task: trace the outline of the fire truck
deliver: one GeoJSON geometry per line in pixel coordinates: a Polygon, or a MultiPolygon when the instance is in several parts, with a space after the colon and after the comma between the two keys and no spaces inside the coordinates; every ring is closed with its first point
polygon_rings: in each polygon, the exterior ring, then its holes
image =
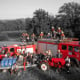
{"type": "Polygon", "coordinates": [[[27,45],[19,45],[15,44],[13,45],[9,45],[4,47],[4,46],[0,48],[0,60],[6,56],[6,55],[10,56],[19,55],[19,53],[22,53],[23,54],[25,50],[25,53],[30,52],[31,53],[35,53],[36,44],[35,46],[34,44],[32,45],[33,44],[27,45]]]}
{"type": "Polygon", "coordinates": [[[53,54],[53,56],[56,56],[58,50],[60,50],[63,56],[61,57],[65,59],[68,55],[69,56],[71,61],[71,65],[79,66],[80,58],[80,41],[75,41],[71,39],[60,40],[56,40],[55,38],[55,40],[51,39],[39,39],[38,42],[37,46],[38,52],[39,53],[44,53],[48,50],[52,50],[51,51],[53,54]]]}

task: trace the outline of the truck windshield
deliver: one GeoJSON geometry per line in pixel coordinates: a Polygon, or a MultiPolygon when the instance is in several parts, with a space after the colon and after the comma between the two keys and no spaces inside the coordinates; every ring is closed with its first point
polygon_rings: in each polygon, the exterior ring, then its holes
{"type": "Polygon", "coordinates": [[[74,47],[74,51],[76,52],[80,52],[80,47],[74,47]]]}
{"type": "Polygon", "coordinates": [[[0,54],[5,54],[5,50],[2,50],[0,54]]]}

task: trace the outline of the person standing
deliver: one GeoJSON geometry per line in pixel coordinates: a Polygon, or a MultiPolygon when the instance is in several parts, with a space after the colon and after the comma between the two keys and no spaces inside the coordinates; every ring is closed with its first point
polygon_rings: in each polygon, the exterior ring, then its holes
{"type": "Polygon", "coordinates": [[[54,32],[55,30],[53,26],[52,26],[51,30],[52,34],[52,37],[54,37],[54,32]]]}
{"type": "Polygon", "coordinates": [[[58,27],[57,34],[57,38],[60,39],[61,39],[61,29],[62,28],[58,27]]]}
{"type": "Polygon", "coordinates": [[[42,31],[40,34],[40,38],[42,39],[44,35],[44,33],[42,31]]]}
{"type": "Polygon", "coordinates": [[[65,59],[65,65],[67,73],[71,72],[70,71],[70,59],[68,55],[65,59]]]}
{"type": "Polygon", "coordinates": [[[58,58],[62,58],[62,54],[59,49],[58,52],[56,56],[58,58]]]}
{"type": "Polygon", "coordinates": [[[47,38],[51,38],[51,34],[49,32],[47,35],[47,38]]]}
{"type": "Polygon", "coordinates": [[[35,40],[35,34],[33,33],[31,36],[32,38],[33,43],[35,40]]]}
{"type": "Polygon", "coordinates": [[[65,37],[63,30],[61,33],[61,39],[62,41],[65,37]]]}

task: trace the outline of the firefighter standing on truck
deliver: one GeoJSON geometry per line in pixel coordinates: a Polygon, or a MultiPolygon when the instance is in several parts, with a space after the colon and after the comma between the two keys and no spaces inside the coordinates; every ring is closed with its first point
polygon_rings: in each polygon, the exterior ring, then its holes
{"type": "Polygon", "coordinates": [[[62,41],[65,37],[63,30],[61,33],[61,39],[62,41]]]}
{"type": "Polygon", "coordinates": [[[61,31],[60,27],[58,27],[57,34],[57,38],[60,39],[61,39],[61,31]]]}
{"type": "Polygon", "coordinates": [[[40,34],[40,38],[42,39],[44,35],[44,33],[42,31],[40,34]]]}
{"type": "Polygon", "coordinates": [[[49,32],[47,35],[47,38],[51,38],[51,34],[49,32]]]}
{"type": "Polygon", "coordinates": [[[31,36],[32,38],[33,43],[35,40],[35,34],[33,33],[31,36]]]}
{"type": "Polygon", "coordinates": [[[52,34],[52,38],[54,36],[54,32],[55,30],[53,26],[52,26],[51,30],[52,34]]]}

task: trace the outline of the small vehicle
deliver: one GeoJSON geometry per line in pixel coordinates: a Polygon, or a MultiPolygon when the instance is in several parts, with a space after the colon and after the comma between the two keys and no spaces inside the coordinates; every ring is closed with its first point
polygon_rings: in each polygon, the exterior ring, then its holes
{"type": "Polygon", "coordinates": [[[10,74],[14,72],[15,73],[16,73],[21,69],[27,70],[26,69],[26,68],[31,67],[36,67],[36,64],[28,65],[24,62],[24,60],[22,60],[22,62],[17,60],[19,59],[16,57],[9,57],[11,58],[5,57],[7,58],[3,58],[0,63],[0,71],[3,72],[8,72],[6,71],[10,72],[10,74]],[[25,65],[23,64],[25,63],[25,65]]]}
{"type": "Polygon", "coordinates": [[[49,70],[50,67],[52,67],[60,69],[64,67],[65,65],[65,60],[61,58],[52,58],[50,59],[41,61],[39,67],[40,65],[40,69],[43,71],[45,71],[49,70]]]}

